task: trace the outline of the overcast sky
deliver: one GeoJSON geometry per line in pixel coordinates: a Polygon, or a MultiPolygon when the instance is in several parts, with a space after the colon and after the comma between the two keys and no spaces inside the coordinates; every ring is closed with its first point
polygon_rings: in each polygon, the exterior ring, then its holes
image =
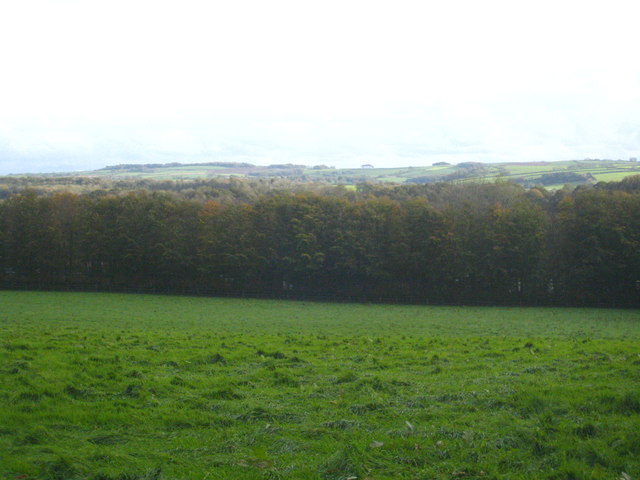
{"type": "Polygon", "coordinates": [[[326,164],[342,167],[371,163],[377,166],[429,165],[436,161],[513,161],[640,157],[640,8],[636,1],[458,0],[419,1],[191,0],[23,0],[2,2],[0,9],[0,174],[93,169],[109,164],[174,161],[248,161],[259,164],[280,163],[326,164]]]}

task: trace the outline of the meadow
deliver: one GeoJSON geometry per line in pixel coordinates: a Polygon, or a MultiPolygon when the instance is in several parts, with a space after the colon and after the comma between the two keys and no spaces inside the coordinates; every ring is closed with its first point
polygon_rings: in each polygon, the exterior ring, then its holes
{"type": "MultiPolygon", "coordinates": [[[[483,169],[469,172],[457,165],[441,165],[386,168],[333,168],[307,167],[300,165],[280,165],[281,169],[245,164],[173,164],[134,165],[109,167],[98,170],[67,174],[117,179],[136,178],[162,181],[169,180],[202,179],[234,176],[249,178],[279,178],[286,177],[293,180],[336,183],[352,185],[369,181],[387,183],[410,183],[417,179],[426,180],[430,182],[445,181],[486,182],[498,179],[511,180],[517,183],[528,182],[534,184],[540,179],[541,175],[562,172],[569,172],[592,175],[596,181],[619,181],[626,177],[640,173],[640,163],[623,160],[569,160],[571,161],[531,162],[483,163],[483,169]],[[463,173],[458,177],[448,178],[447,175],[463,173]]],[[[555,185],[545,184],[548,189],[555,190],[562,187],[567,182],[562,181],[555,185]]]]}
{"type": "Polygon", "coordinates": [[[114,294],[0,291],[0,479],[87,479],[98,480],[187,479],[315,479],[319,480],[410,479],[640,479],[640,314],[635,310],[402,306],[114,294]]]}

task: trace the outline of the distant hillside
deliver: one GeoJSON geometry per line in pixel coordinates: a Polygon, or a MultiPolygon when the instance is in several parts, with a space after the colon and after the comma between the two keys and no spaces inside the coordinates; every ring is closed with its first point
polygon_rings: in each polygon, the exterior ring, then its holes
{"type": "Polygon", "coordinates": [[[322,182],[349,185],[367,182],[382,183],[416,183],[493,181],[497,179],[509,180],[529,187],[538,185],[553,189],[567,185],[593,184],[602,181],[618,181],[628,176],[640,174],[640,163],[633,159],[627,161],[617,160],[587,160],[549,162],[497,163],[466,162],[453,165],[442,161],[431,166],[388,168],[380,168],[367,164],[360,168],[338,169],[324,165],[309,166],[290,164],[263,166],[237,162],[180,163],[126,164],[110,166],[98,170],[55,175],[62,176],[101,177],[116,180],[124,179],[179,180],[197,179],[201,180],[230,177],[257,179],[276,178],[302,182],[322,182]]]}

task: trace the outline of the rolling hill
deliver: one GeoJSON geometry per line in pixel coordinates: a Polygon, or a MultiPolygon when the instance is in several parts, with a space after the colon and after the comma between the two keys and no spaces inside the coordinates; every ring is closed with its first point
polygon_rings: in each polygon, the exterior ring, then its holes
{"type": "Polygon", "coordinates": [[[592,184],[602,181],[618,181],[628,176],[640,174],[640,163],[632,159],[628,161],[618,160],[588,160],[512,163],[486,163],[470,162],[451,164],[443,162],[428,166],[389,168],[376,168],[371,165],[364,165],[360,168],[338,169],[324,165],[310,166],[289,164],[262,166],[245,163],[214,162],[185,164],[178,163],[156,164],[126,164],[110,166],[98,170],[66,174],[70,176],[91,176],[118,179],[134,178],[160,180],[210,179],[224,177],[257,178],[284,178],[295,181],[310,181],[340,184],[354,184],[367,182],[416,183],[488,181],[503,179],[529,186],[541,185],[547,188],[560,188],[564,185],[592,184]]]}

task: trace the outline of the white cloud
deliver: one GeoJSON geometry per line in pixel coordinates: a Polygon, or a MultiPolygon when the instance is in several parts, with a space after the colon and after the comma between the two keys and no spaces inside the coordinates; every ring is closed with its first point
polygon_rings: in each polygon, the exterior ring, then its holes
{"type": "Polygon", "coordinates": [[[306,142],[311,149],[376,152],[394,162],[393,149],[402,144],[433,152],[441,147],[443,154],[463,145],[515,159],[580,157],[583,151],[599,150],[601,158],[639,150],[637,117],[640,104],[640,61],[636,51],[638,32],[634,2],[628,1],[464,1],[348,1],[238,0],[233,2],[122,0],[95,2],[75,0],[24,0],[0,6],[0,135],[11,142],[30,142],[71,150],[99,148],[106,128],[115,142],[194,152],[227,142],[251,141],[272,143],[296,156],[306,142]]]}

